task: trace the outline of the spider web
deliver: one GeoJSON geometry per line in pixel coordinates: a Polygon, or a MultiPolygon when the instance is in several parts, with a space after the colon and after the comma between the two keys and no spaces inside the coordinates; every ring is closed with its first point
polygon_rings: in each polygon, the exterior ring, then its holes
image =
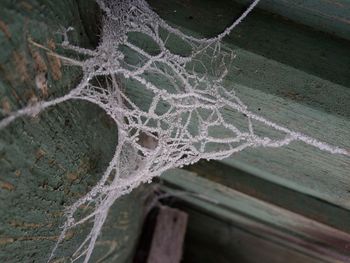
{"type": "MultiPolygon", "coordinates": [[[[153,177],[160,176],[165,170],[195,163],[201,159],[223,159],[250,147],[282,147],[294,141],[300,141],[333,154],[350,155],[346,150],[316,140],[300,133],[290,130],[253,113],[224,82],[229,66],[234,58],[234,53],[221,46],[221,40],[237,26],[260,1],[255,0],[243,14],[230,26],[214,38],[198,38],[188,35],[169,25],[156,14],[144,0],[96,0],[100,7],[104,12],[102,35],[98,47],[94,50],[84,49],[73,45],[68,41],[69,28],[63,32],[64,40],[61,46],[83,56],[86,59],[79,60],[66,57],[47,51],[72,66],[81,67],[83,74],[80,83],[66,95],[49,101],[42,101],[12,113],[0,121],[0,130],[17,118],[25,115],[34,116],[46,108],[68,100],[78,99],[88,101],[101,107],[116,123],[118,130],[118,140],[113,157],[98,183],[86,194],[65,210],[66,221],[58,241],[51,254],[49,261],[54,257],[55,252],[65,236],[68,230],[86,222],[93,222],[91,230],[72,257],[72,262],[81,258],[88,262],[111,206],[121,196],[127,194],[142,183],[151,181],[153,177]],[[280,133],[277,139],[259,135],[254,131],[257,123],[280,133]],[[145,95],[150,101],[141,103],[133,98],[130,87],[145,95]],[[85,205],[93,207],[93,212],[81,218],[76,215],[79,208],[85,205]],[[240,117],[227,119],[224,111],[237,112],[240,117]],[[176,48],[170,46],[170,42],[175,42],[186,51],[176,52],[176,48]],[[218,130],[225,130],[225,137],[221,134],[218,130]]],[[[36,42],[31,43],[42,48],[47,49],[36,42]]]]}

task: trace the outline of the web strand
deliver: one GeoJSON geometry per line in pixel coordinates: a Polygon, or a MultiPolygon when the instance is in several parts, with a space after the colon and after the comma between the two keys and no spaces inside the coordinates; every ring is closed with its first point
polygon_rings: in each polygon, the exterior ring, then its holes
{"type": "MultiPolygon", "coordinates": [[[[70,66],[80,67],[83,71],[81,83],[64,96],[50,101],[43,101],[12,113],[0,121],[0,129],[7,127],[11,122],[20,117],[36,115],[47,108],[69,100],[84,100],[99,106],[112,118],[118,129],[118,142],[113,157],[98,183],[84,196],[67,208],[65,212],[66,220],[61,234],[51,254],[49,261],[54,258],[56,251],[63,240],[68,230],[86,222],[93,222],[93,226],[85,240],[73,255],[73,261],[84,257],[84,262],[88,262],[111,206],[119,197],[129,193],[141,184],[150,181],[167,170],[195,163],[201,159],[216,160],[224,159],[248,148],[261,147],[282,147],[296,141],[300,141],[324,151],[334,154],[350,155],[348,151],[319,141],[308,136],[288,129],[250,111],[233,90],[229,90],[224,84],[225,77],[228,73],[228,66],[235,57],[232,51],[221,48],[221,42],[253,9],[260,0],[255,0],[242,15],[220,34],[212,38],[196,38],[185,34],[169,25],[156,14],[144,0],[122,0],[116,1],[96,0],[100,7],[106,13],[103,22],[103,29],[99,45],[95,50],[88,50],[70,44],[68,38],[70,28],[64,34],[63,47],[88,58],[79,61],[56,54],[49,50],[50,54],[65,60],[70,66]],[[180,40],[192,50],[187,54],[178,54],[168,47],[168,41],[171,36],[180,40]],[[141,93],[147,93],[151,101],[146,108],[129,95],[131,86],[137,87],[141,93]],[[262,137],[255,133],[257,123],[282,134],[278,138],[262,137]],[[82,219],[77,219],[76,212],[86,203],[93,207],[93,212],[82,219]],[[156,50],[143,49],[132,34],[137,34],[157,47],[156,50]],[[227,109],[244,117],[228,119],[224,115],[227,109]],[[219,138],[214,131],[218,129],[225,129],[227,136],[219,138]]],[[[38,47],[42,46],[32,41],[38,47]]]]}

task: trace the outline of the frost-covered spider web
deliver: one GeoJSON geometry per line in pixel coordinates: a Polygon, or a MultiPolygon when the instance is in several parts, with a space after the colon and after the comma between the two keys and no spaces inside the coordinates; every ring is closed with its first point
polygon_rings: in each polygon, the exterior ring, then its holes
{"type": "Polygon", "coordinates": [[[66,95],[49,101],[43,101],[12,113],[0,121],[0,129],[5,127],[19,116],[36,115],[46,108],[68,100],[78,99],[88,101],[101,107],[116,123],[118,130],[118,140],[113,157],[98,183],[86,194],[66,209],[66,222],[50,257],[50,261],[68,230],[86,222],[93,222],[92,229],[72,257],[73,261],[82,258],[88,262],[111,206],[121,196],[127,194],[142,183],[147,182],[169,169],[195,163],[201,159],[222,159],[250,147],[282,147],[294,141],[300,141],[333,154],[350,155],[346,150],[329,145],[297,132],[292,131],[253,113],[248,108],[224,82],[230,64],[235,55],[221,46],[221,39],[229,34],[255,6],[260,0],[255,0],[249,7],[233,24],[220,34],[213,38],[197,38],[187,35],[163,21],[149,6],[144,0],[96,0],[105,14],[100,42],[96,50],[88,50],[72,45],[68,40],[69,29],[65,31],[62,46],[82,56],[81,60],[61,56],[50,52],[72,66],[81,67],[83,74],[80,83],[66,95]],[[281,134],[277,139],[258,135],[254,130],[255,122],[281,134]],[[81,219],[76,215],[79,208],[86,205],[93,207],[93,212],[81,219]],[[223,111],[237,112],[242,118],[227,118],[223,111]],[[130,94],[135,90],[143,97],[142,101],[133,98],[130,94]],[[176,45],[182,46],[182,52],[176,52],[176,45]],[[221,136],[218,130],[225,130],[225,136],[221,136]],[[177,43],[173,48],[170,43],[177,43]]]}

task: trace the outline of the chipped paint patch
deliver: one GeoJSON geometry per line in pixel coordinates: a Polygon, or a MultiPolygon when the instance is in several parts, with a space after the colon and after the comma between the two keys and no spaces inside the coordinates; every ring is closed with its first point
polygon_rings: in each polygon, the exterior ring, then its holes
{"type": "Polygon", "coordinates": [[[4,97],[2,100],[1,105],[2,110],[4,114],[9,114],[11,111],[11,106],[7,98],[8,97],[4,97]]]}
{"type": "Polygon", "coordinates": [[[47,68],[46,64],[44,60],[40,54],[40,52],[36,50],[32,50],[32,52],[31,53],[35,63],[35,68],[37,72],[47,72],[47,68]]]}
{"type": "Polygon", "coordinates": [[[17,177],[21,176],[21,171],[17,169],[15,172],[15,176],[17,177]]]}
{"type": "MultiPolygon", "coordinates": [[[[28,104],[29,105],[33,106],[37,105],[37,104],[39,100],[32,91],[29,95],[28,104]]],[[[36,111],[32,111],[30,116],[33,118],[31,119],[37,121],[39,120],[38,116],[40,112],[40,110],[34,110],[36,111]]]]}
{"type": "Polygon", "coordinates": [[[27,229],[36,229],[44,227],[51,227],[54,225],[51,223],[47,224],[29,223],[21,221],[14,221],[16,220],[9,222],[9,225],[16,228],[27,229]]]}
{"type": "Polygon", "coordinates": [[[23,82],[29,80],[30,80],[30,78],[27,67],[28,63],[23,54],[17,52],[13,52],[13,59],[17,73],[18,73],[21,82],[23,82]]]}
{"type": "Polygon", "coordinates": [[[41,92],[42,96],[46,98],[48,95],[48,90],[47,73],[45,72],[41,72],[43,73],[38,73],[35,77],[35,82],[36,86],[41,92]]]}
{"type": "MultiPolygon", "coordinates": [[[[56,241],[58,238],[58,236],[21,236],[17,237],[4,237],[0,238],[0,245],[4,245],[15,242],[16,241],[36,241],[49,240],[56,241]]],[[[72,231],[68,231],[64,239],[67,240],[71,239],[74,235],[75,233],[72,231]]]]}
{"type": "Polygon", "coordinates": [[[35,163],[42,159],[46,154],[46,152],[42,149],[39,148],[36,152],[35,157],[35,163]]]}
{"type": "Polygon", "coordinates": [[[5,35],[8,39],[11,39],[11,33],[8,28],[7,24],[1,20],[0,21],[0,29],[5,35]]]}
{"type": "MultiPolygon", "coordinates": [[[[58,80],[62,77],[62,73],[61,70],[62,64],[60,58],[56,57],[57,56],[48,55],[48,59],[50,68],[51,69],[52,77],[54,80],[58,80]]],[[[47,42],[48,48],[53,51],[56,49],[56,46],[54,41],[52,40],[54,39],[49,39],[47,42]]]]}
{"type": "Polygon", "coordinates": [[[44,98],[48,96],[48,92],[47,73],[47,66],[42,56],[41,56],[39,51],[32,49],[31,50],[31,54],[35,64],[35,69],[36,73],[35,80],[36,87],[41,91],[41,94],[44,98]]]}
{"type": "Polygon", "coordinates": [[[1,182],[0,184],[0,188],[5,190],[12,191],[15,189],[15,186],[12,184],[8,182],[1,182]]]}
{"type": "Polygon", "coordinates": [[[16,240],[15,239],[11,237],[2,237],[4,238],[0,238],[0,245],[4,245],[12,243],[16,240]]]}
{"type": "Polygon", "coordinates": [[[92,163],[90,158],[83,158],[80,162],[78,167],[76,171],[70,172],[67,173],[67,178],[70,182],[74,182],[76,180],[89,173],[93,167],[92,163]]]}
{"type": "Polygon", "coordinates": [[[71,182],[72,182],[78,179],[79,177],[78,173],[74,172],[70,172],[68,173],[67,174],[67,179],[71,182]]]}

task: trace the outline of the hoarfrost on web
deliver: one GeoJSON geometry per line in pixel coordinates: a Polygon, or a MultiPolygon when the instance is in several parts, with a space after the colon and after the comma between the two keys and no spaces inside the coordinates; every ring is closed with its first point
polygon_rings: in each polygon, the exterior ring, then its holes
{"type": "MultiPolygon", "coordinates": [[[[257,4],[260,0],[255,0],[237,20],[220,34],[212,38],[196,38],[186,34],[168,24],[157,15],[144,0],[95,0],[104,12],[103,27],[100,42],[95,50],[84,49],[73,45],[69,42],[68,35],[71,28],[63,32],[64,38],[62,46],[83,56],[85,59],[77,60],[49,52],[72,66],[80,67],[83,72],[81,82],[66,95],[49,101],[42,101],[12,113],[0,121],[0,129],[5,127],[18,117],[37,114],[46,108],[62,102],[75,99],[88,101],[101,107],[116,123],[118,130],[118,140],[113,157],[98,183],[86,194],[66,209],[65,214],[67,219],[49,260],[53,258],[55,252],[68,230],[88,221],[94,221],[90,232],[72,257],[73,261],[83,257],[85,263],[89,260],[96,242],[111,206],[119,197],[128,193],[144,182],[149,182],[154,176],[159,176],[166,170],[194,163],[201,159],[222,159],[228,157],[249,147],[282,147],[294,141],[300,141],[331,153],[349,155],[346,150],[323,143],[303,134],[290,130],[252,112],[236,95],[234,90],[224,85],[224,79],[234,56],[233,52],[221,46],[221,40],[232,31],[257,4]],[[258,123],[283,134],[279,139],[258,136],[254,130],[254,123],[258,123]],[[130,93],[131,86],[139,92],[147,95],[150,101],[141,103],[134,100],[130,93]],[[93,212],[82,219],[77,219],[76,212],[83,205],[93,206],[93,212]],[[223,112],[228,110],[239,113],[243,121],[232,118],[228,119],[223,112]],[[171,39],[183,46],[183,53],[175,52],[170,46],[171,39]],[[224,128],[226,136],[220,138],[220,134],[214,131],[224,128]],[[142,47],[146,41],[148,47],[142,47]]],[[[42,48],[38,43],[31,43],[42,48]]]]}

